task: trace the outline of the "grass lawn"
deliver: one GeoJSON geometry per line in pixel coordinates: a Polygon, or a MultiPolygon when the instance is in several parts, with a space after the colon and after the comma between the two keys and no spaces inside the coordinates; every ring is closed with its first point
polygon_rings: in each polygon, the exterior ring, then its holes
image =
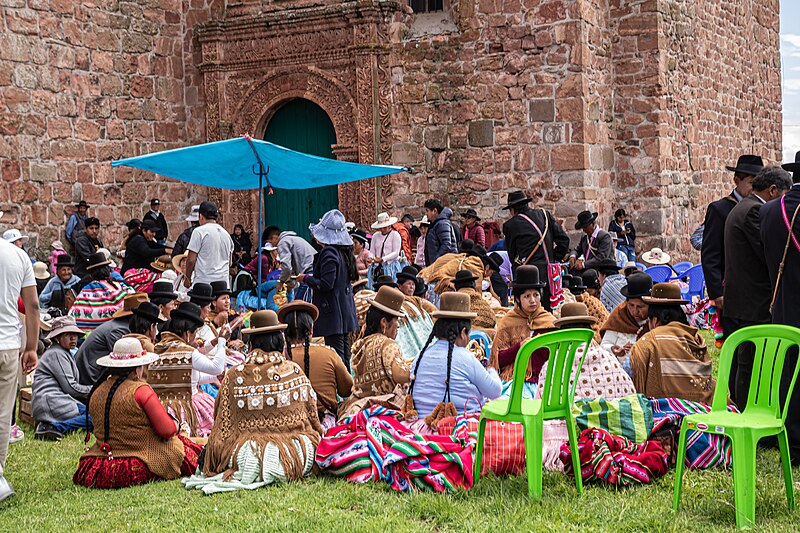
{"type": "MultiPolygon", "coordinates": [[[[735,529],[731,474],[725,471],[689,471],[685,476],[681,511],[673,514],[671,506],[674,471],[650,485],[621,490],[599,485],[587,485],[583,496],[578,498],[572,481],[559,473],[545,473],[543,498],[540,503],[527,500],[526,478],[482,478],[476,488],[451,495],[395,493],[380,483],[358,485],[328,478],[312,478],[296,483],[269,487],[255,491],[204,496],[198,491],[186,491],[178,480],[113,491],[89,490],[72,484],[71,478],[82,450],[82,435],[73,435],[58,443],[35,441],[28,427],[25,440],[11,446],[6,475],[18,494],[0,504],[0,531],[91,531],[144,530],[315,531],[553,531],[716,531],[735,529]]],[[[757,528],[766,531],[798,531],[800,512],[787,509],[777,450],[758,451],[757,528]]],[[[794,469],[795,480],[800,481],[800,470],[794,469]]]]}

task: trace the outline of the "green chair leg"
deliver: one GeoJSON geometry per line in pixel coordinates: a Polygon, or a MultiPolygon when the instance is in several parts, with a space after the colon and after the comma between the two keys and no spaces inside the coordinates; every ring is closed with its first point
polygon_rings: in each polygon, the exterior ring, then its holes
{"type": "Polygon", "coordinates": [[[473,486],[477,485],[480,477],[482,462],[483,449],[487,419],[480,417],[478,431],[478,437],[476,445],[476,450],[474,462],[474,477],[473,486]]]}
{"type": "Polygon", "coordinates": [[[542,459],[542,448],[543,418],[538,418],[528,419],[523,423],[526,454],[526,466],[528,482],[528,496],[538,500],[542,498],[542,472],[543,468],[542,459]]]}
{"type": "Polygon", "coordinates": [[[755,501],[756,449],[754,437],[750,431],[742,431],[731,434],[733,469],[734,493],[736,520],[737,527],[742,528],[752,526],[755,521],[755,501]]]}
{"type": "Polygon", "coordinates": [[[794,510],[795,505],[791,461],[790,457],[787,433],[785,429],[778,435],[778,439],[781,459],[781,463],[785,484],[788,506],[790,510],[794,510]]]}
{"type": "Polygon", "coordinates": [[[677,511],[679,509],[680,499],[682,488],[682,482],[685,464],[685,460],[687,439],[687,425],[686,420],[684,417],[680,430],[678,452],[676,460],[676,474],[674,487],[673,506],[673,510],[677,511]]]}
{"type": "Polygon", "coordinates": [[[568,416],[566,420],[572,463],[576,486],[579,495],[583,494],[582,474],[580,466],[580,461],[578,445],[577,430],[575,422],[572,416],[568,416]]]}

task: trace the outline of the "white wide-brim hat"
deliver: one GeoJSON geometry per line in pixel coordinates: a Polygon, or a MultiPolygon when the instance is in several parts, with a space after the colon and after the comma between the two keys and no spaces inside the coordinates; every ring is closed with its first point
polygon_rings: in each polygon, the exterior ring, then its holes
{"type": "Polygon", "coordinates": [[[30,238],[26,235],[22,235],[18,229],[10,229],[5,231],[3,235],[3,239],[7,241],[12,243],[17,241],[21,239],[25,244],[30,238]]]}
{"type": "Polygon", "coordinates": [[[399,220],[395,217],[391,217],[385,212],[378,214],[376,222],[371,225],[371,229],[379,229],[391,226],[399,220]]]}
{"type": "Polygon", "coordinates": [[[661,265],[668,264],[671,258],[668,254],[659,248],[654,248],[649,251],[644,253],[643,253],[641,257],[644,262],[654,265],[661,265]]]}
{"type": "Polygon", "coordinates": [[[148,365],[158,360],[160,355],[144,350],[139,340],[132,337],[123,337],[117,341],[114,345],[113,351],[108,355],[98,359],[96,364],[100,366],[111,368],[130,368],[148,365]]]}

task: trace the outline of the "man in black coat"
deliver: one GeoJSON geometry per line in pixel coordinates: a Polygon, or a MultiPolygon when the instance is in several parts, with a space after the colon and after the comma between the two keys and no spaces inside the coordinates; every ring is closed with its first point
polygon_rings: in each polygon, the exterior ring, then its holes
{"type": "MultiPolygon", "coordinates": [[[[760,210],[763,204],[783,195],[792,187],[790,174],[775,165],[764,169],[752,180],[753,192],[738,203],[731,211],[726,220],[724,236],[725,248],[725,264],[724,287],[725,317],[729,327],[727,334],[751,325],[771,323],[770,305],[772,294],[772,286],[765,258],[760,226],[760,210]]],[[[731,376],[729,387],[731,398],[741,410],[746,406],[755,350],[754,346],[750,343],[739,346],[736,352],[736,374],[731,376]]]]}
{"type": "Polygon", "coordinates": [[[586,269],[597,269],[599,265],[616,261],[612,236],[596,224],[598,213],[592,213],[588,211],[584,211],[578,214],[575,230],[580,230],[584,233],[575,251],[570,254],[569,265],[576,271],[581,272],[586,269]]]}
{"type": "Polygon", "coordinates": [[[89,257],[100,249],[104,247],[102,242],[99,238],[100,224],[99,219],[92,217],[88,217],[85,222],[85,229],[83,233],[79,234],[75,241],[75,252],[76,256],[75,265],[73,269],[74,274],[81,278],[88,274],[87,263],[89,257]]]}
{"type": "Polygon", "coordinates": [[[160,213],[160,199],[155,198],[150,201],[150,210],[143,216],[143,221],[152,220],[156,225],[156,236],[155,234],[156,241],[163,244],[168,237],[168,226],[162,213],[160,213]]]}
{"type": "MultiPolygon", "coordinates": [[[[512,272],[515,276],[518,267],[522,265],[534,265],[539,269],[540,279],[548,280],[547,264],[563,261],[569,249],[569,237],[549,211],[543,208],[531,209],[528,204],[533,200],[522,191],[514,191],[508,195],[507,205],[503,208],[511,212],[512,217],[502,225],[509,259],[512,264],[512,272]]],[[[542,293],[542,304],[545,309],[550,310],[550,293],[549,284],[545,283],[542,293]]]]}
{"type": "MultiPolygon", "coordinates": [[[[775,299],[772,309],[772,323],[800,327],[800,313],[797,306],[800,301],[800,214],[797,214],[800,209],[800,152],[797,152],[795,162],[782,165],[784,169],[792,172],[794,184],[787,194],[762,206],[760,212],[761,232],[767,268],[775,295],[775,299]],[[779,280],[779,271],[785,251],[786,254],[779,280]],[[788,228],[791,224],[793,238],[790,239],[788,228]]],[[[800,386],[795,386],[789,405],[786,425],[792,462],[796,466],[800,465],[800,386]]],[[[783,370],[781,382],[781,396],[785,397],[798,357],[798,351],[796,347],[788,352],[783,370]]]]}

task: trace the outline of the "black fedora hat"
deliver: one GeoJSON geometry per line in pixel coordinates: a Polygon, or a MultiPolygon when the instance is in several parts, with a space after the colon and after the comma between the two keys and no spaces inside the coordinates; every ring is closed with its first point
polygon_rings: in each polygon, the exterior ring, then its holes
{"type": "Polygon", "coordinates": [[[205,322],[201,317],[201,308],[197,304],[190,302],[182,302],[179,307],[171,312],[171,319],[180,318],[186,319],[198,326],[202,326],[205,322]]]}
{"type": "Polygon", "coordinates": [[[473,217],[480,222],[481,218],[480,217],[475,210],[475,209],[470,208],[465,212],[461,213],[462,218],[463,217],[473,217]]]}
{"type": "Polygon", "coordinates": [[[417,276],[417,270],[412,266],[408,265],[403,268],[401,272],[396,275],[397,283],[402,283],[408,281],[412,281],[416,280],[417,276]]]}
{"type": "Polygon", "coordinates": [[[642,272],[635,272],[626,278],[627,280],[627,285],[620,290],[621,294],[628,299],[639,298],[650,295],[653,287],[653,282],[652,278],[649,274],[642,272]]]}
{"type": "Polygon", "coordinates": [[[578,214],[577,219],[575,226],[575,230],[579,230],[595,222],[598,216],[597,212],[583,211],[578,214]]]}
{"type": "Polygon", "coordinates": [[[524,205],[529,203],[533,200],[523,191],[514,191],[509,194],[507,200],[507,205],[502,208],[502,209],[506,210],[524,205]]]}
{"type": "Polygon", "coordinates": [[[357,240],[363,244],[366,244],[369,240],[365,231],[361,229],[357,229],[351,233],[351,237],[352,239],[357,240]]]}
{"type": "Polygon", "coordinates": [[[90,255],[87,259],[86,270],[92,270],[110,264],[112,261],[108,260],[103,252],[98,251],[90,255]]]}
{"type": "Polygon", "coordinates": [[[595,269],[587,269],[582,273],[581,278],[583,283],[587,289],[600,289],[600,283],[598,273],[595,269]]]}
{"type": "Polygon", "coordinates": [[[202,283],[195,283],[187,293],[191,301],[199,303],[204,306],[209,304],[215,299],[213,296],[213,289],[210,284],[202,283]]]}
{"type": "Polygon", "coordinates": [[[737,165],[734,167],[728,166],[724,167],[731,172],[753,175],[757,175],[764,167],[763,161],[760,156],[750,154],[746,154],[739,157],[737,161],[737,165]]]}
{"type": "Polygon", "coordinates": [[[467,287],[475,287],[475,281],[479,278],[470,271],[468,270],[459,270],[456,274],[453,280],[453,284],[456,290],[467,287]]]}
{"type": "Polygon", "coordinates": [[[81,200],[74,206],[79,208],[82,207],[89,208],[90,206],[85,200],[81,200]]]}
{"type": "Polygon", "coordinates": [[[153,323],[161,323],[166,322],[160,318],[160,312],[158,306],[150,302],[142,302],[140,305],[132,310],[133,315],[144,318],[153,323]]]}
{"type": "Polygon", "coordinates": [[[530,265],[524,265],[517,268],[514,281],[511,283],[512,288],[519,289],[540,289],[546,285],[540,281],[540,279],[538,267],[530,265]]]}
{"type": "Polygon", "coordinates": [[[397,284],[391,276],[387,275],[381,275],[375,280],[374,284],[374,288],[376,291],[383,286],[387,286],[392,288],[397,289],[397,284]]]}
{"type": "Polygon", "coordinates": [[[173,282],[166,280],[158,280],[153,283],[153,288],[150,294],[150,299],[167,299],[174,300],[178,298],[178,294],[174,292],[173,282]]]}
{"type": "Polygon", "coordinates": [[[61,267],[73,267],[74,263],[71,256],[67,254],[60,254],[56,259],[55,268],[57,269],[61,267]]]}
{"type": "Polygon", "coordinates": [[[795,155],[795,161],[790,163],[785,163],[780,166],[785,170],[793,173],[800,172],[800,150],[795,155]]]}
{"type": "Polygon", "coordinates": [[[214,281],[210,284],[212,288],[212,298],[216,299],[221,296],[226,294],[229,295],[233,292],[230,290],[226,281],[214,281]]]}
{"type": "Polygon", "coordinates": [[[502,259],[497,253],[489,254],[483,246],[477,245],[475,249],[484,266],[484,267],[488,267],[496,272],[499,272],[502,259]],[[498,258],[500,258],[500,262],[498,262],[498,258]]]}

